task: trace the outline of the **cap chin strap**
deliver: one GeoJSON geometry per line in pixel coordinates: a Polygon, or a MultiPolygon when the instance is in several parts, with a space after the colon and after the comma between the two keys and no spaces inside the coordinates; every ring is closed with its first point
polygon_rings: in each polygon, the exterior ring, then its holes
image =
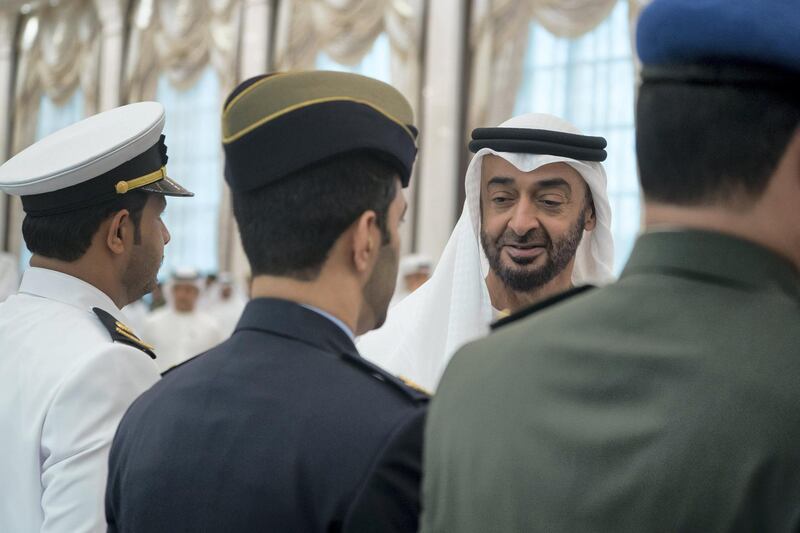
{"type": "Polygon", "coordinates": [[[133,190],[156,182],[166,178],[166,167],[162,166],[160,169],[143,176],[129,180],[116,182],[115,189],[118,194],[124,194],[131,190],[133,190]]]}

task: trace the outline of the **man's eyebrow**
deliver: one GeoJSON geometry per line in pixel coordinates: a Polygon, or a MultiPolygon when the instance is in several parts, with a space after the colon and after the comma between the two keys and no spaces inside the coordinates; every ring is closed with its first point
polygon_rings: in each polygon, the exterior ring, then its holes
{"type": "Polygon", "coordinates": [[[568,182],[564,178],[556,177],[536,182],[535,186],[539,189],[550,188],[565,188],[571,192],[571,187],[568,182]]]}
{"type": "Polygon", "coordinates": [[[486,186],[499,185],[509,185],[515,182],[514,178],[510,177],[499,176],[495,176],[490,178],[486,186]]]}

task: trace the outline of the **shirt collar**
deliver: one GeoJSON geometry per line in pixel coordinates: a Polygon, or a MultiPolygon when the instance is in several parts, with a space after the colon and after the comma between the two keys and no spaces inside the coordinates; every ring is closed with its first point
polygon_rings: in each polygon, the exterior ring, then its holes
{"type": "Polygon", "coordinates": [[[355,337],[352,331],[343,321],[331,314],[317,307],[305,304],[300,304],[305,308],[309,310],[313,311],[326,318],[332,322],[339,327],[342,331],[346,333],[351,340],[351,341],[355,341],[355,337]]]}
{"type": "Polygon", "coordinates": [[[795,298],[800,298],[800,273],[787,259],[760,245],[737,237],[716,232],[684,229],[649,231],[638,239],[621,277],[625,277],[644,271],[667,271],[683,275],[701,277],[746,288],[757,288],[775,287],[795,298]]]}
{"type": "Polygon", "coordinates": [[[333,320],[316,311],[294,302],[273,298],[256,298],[249,301],[237,324],[236,331],[251,330],[259,330],[291,338],[336,354],[348,354],[356,358],[360,358],[348,329],[342,328],[333,320]]]}
{"type": "Polygon", "coordinates": [[[93,307],[97,307],[107,312],[119,321],[126,322],[124,313],[116,306],[109,296],[94,286],[73,276],[50,269],[31,267],[24,272],[20,286],[19,292],[60,302],[91,314],[93,307]]]}

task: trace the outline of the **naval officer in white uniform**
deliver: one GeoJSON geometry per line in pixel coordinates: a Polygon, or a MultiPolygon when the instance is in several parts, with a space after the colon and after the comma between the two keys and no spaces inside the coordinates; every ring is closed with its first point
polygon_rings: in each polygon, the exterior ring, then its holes
{"type": "Polygon", "coordinates": [[[169,234],[160,217],[165,205],[165,196],[191,196],[189,192],[167,177],[163,106],[146,101],[118,108],[89,118],[50,135],[12,158],[0,167],[0,190],[21,197],[24,210],[23,237],[33,255],[18,292],[0,306],[0,532],[18,533],[41,532],[77,533],[106,531],[103,501],[106,481],[108,451],[118,423],[130,403],[160,377],[151,350],[126,323],[120,309],[152,289],[169,234]]]}

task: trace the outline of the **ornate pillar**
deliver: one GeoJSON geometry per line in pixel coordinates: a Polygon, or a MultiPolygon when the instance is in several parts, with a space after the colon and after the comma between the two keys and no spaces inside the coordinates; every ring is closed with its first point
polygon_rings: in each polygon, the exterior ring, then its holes
{"type": "MultiPolygon", "coordinates": [[[[237,82],[269,71],[270,67],[270,48],[273,42],[272,35],[275,2],[271,0],[242,0],[242,33],[240,45],[239,74],[237,82]]],[[[230,271],[238,281],[242,282],[249,273],[249,264],[242,248],[237,227],[233,216],[230,192],[226,184],[223,191],[220,219],[220,270],[230,271]]]]}
{"type": "Polygon", "coordinates": [[[270,67],[270,50],[273,40],[273,22],[275,6],[273,0],[243,0],[242,13],[242,31],[239,79],[243,80],[253,76],[267,72],[270,67]]]}
{"type": "Polygon", "coordinates": [[[124,35],[123,37],[125,7],[122,0],[93,0],[96,8],[102,29],[101,46],[101,60],[99,80],[99,94],[98,111],[103,111],[119,106],[121,102],[121,81],[123,65],[124,35]]]}
{"type": "Polygon", "coordinates": [[[417,252],[427,255],[437,261],[454,226],[457,213],[457,184],[459,179],[461,155],[464,151],[461,141],[461,110],[462,94],[465,89],[463,61],[465,50],[464,33],[466,29],[466,3],[462,0],[437,0],[430,3],[426,25],[427,39],[425,55],[425,85],[422,92],[422,109],[425,130],[421,132],[421,139],[418,180],[416,234],[417,252]]]}
{"type": "MultiPolygon", "coordinates": [[[[12,94],[13,66],[13,57],[15,30],[18,13],[16,6],[5,6],[0,8],[0,162],[4,162],[9,157],[10,137],[12,122],[11,106],[12,94]]],[[[9,198],[0,192],[0,251],[8,249],[7,224],[9,209],[9,198]]]]}

